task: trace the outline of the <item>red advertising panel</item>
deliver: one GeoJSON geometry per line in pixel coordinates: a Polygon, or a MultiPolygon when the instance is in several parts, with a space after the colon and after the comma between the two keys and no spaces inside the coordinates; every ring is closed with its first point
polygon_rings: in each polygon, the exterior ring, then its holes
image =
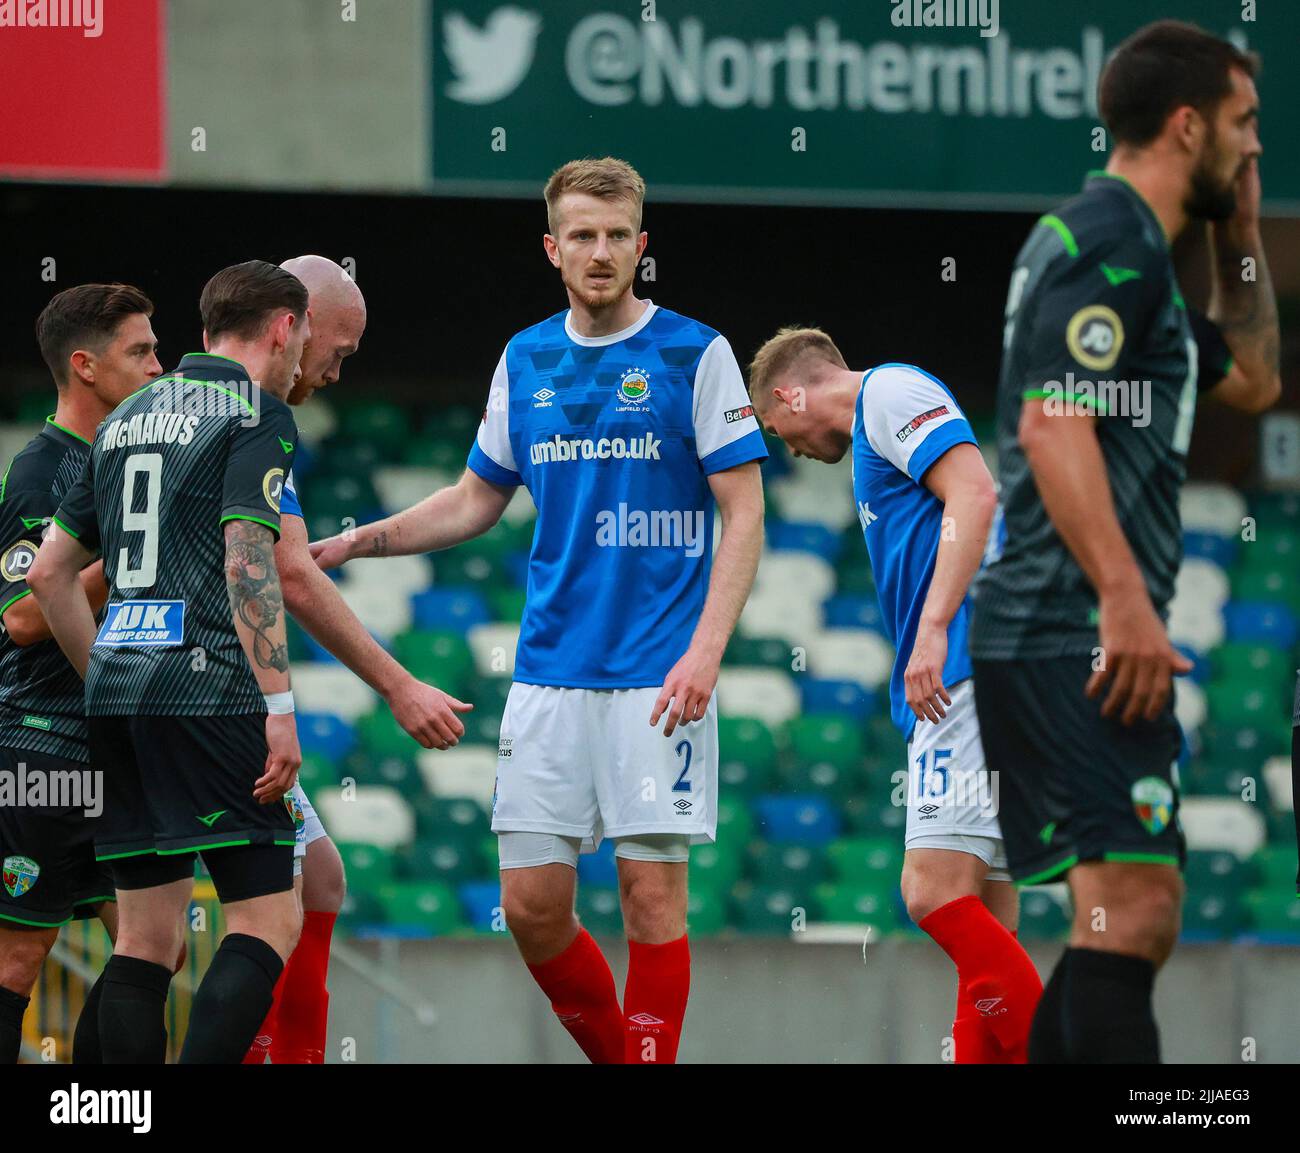
{"type": "Polygon", "coordinates": [[[0,92],[4,97],[0,119],[0,176],[46,179],[58,178],[156,180],[164,176],[164,49],[163,0],[0,0],[0,92]]]}

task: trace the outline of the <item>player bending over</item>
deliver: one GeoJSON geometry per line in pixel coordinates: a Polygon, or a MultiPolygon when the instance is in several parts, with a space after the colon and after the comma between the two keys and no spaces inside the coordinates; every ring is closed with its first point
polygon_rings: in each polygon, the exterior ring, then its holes
{"type": "Polygon", "coordinates": [[[897,650],[889,687],[892,718],[908,742],[907,826],[901,888],[910,916],[953,959],[959,974],[953,1035],[956,1063],[1025,1063],[1030,1022],[1042,987],[1036,969],[1015,937],[1019,903],[1009,877],[997,816],[997,782],[988,780],[975,713],[967,635],[970,607],[968,589],[981,563],[998,499],[969,423],[946,386],[918,367],[888,363],[864,372],[850,370],[829,336],[817,329],[787,328],[759,348],[750,370],[750,390],[760,422],[798,455],[834,464],[852,449],[854,499],[871,561],[887,635],[897,650]]]}

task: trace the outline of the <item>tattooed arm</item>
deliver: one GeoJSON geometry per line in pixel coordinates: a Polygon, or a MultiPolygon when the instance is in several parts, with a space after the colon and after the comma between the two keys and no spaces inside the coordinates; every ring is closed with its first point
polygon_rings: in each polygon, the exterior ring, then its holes
{"type": "Polygon", "coordinates": [[[289,691],[289,667],[284,602],[275,561],[275,540],[272,531],[255,521],[229,520],[225,526],[225,572],[234,625],[257,682],[264,695],[289,691]]]}
{"type": "Polygon", "coordinates": [[[1281,394],[1279,325],[1277,306],[1259,229],[1260,184],[1257,163],[1253,159],[1243,171],[1237,186],[1237,211],[1231,219],[1212,225],[1212,291],[1209,316],[1218,326],[1234,357],[1230,373],[1208,394],[1229,405],[1250,412],[1261,412],[1275,403],[1281,394]]]}
{"type": "Polygon", "coordinates": [[[356,558],[418,554],[449,548],[480,535],[498,522],[516,489],[489,483],[468,468],[456,485],[441,489],[415,505],[386,519],[362,526],[347,533],[311,544],[311,552],[320,568],[329,569],[356,558]]]}

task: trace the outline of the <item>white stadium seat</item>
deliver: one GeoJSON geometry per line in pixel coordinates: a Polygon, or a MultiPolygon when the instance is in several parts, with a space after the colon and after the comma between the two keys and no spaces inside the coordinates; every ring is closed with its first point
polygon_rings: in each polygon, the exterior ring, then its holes
{"type": "Polygon", "coordinates": [[[377,694],[347,668],[339,664],[309,663],[294,663],[290,669],[296,708],[302,712],[331,714],[352,723],[373,710],[378,700],[377,694]]]}
{"type": "MultiPolygon", "coordinates": [[[[496,677],[508,677],[513,675],[516,651],[520,629],[518,624],[506,623],[490,623],[475,626],[468,631],[466,639],[474,656],[476,668],[480,675],[496,677]]],[[[583,643],[579,638],[573,643],[583,643]]]]}
{"type": "Polygon", "coordinates": [[[1275,756],[1266,761],[1262,768],[1262,774],[1266,788],[1273,803],[1281,812],[1294,812],[1293,778],[1290,758],[1286,756],[1275,756]]]}
{"type": "Polygon", "coordinates": [[[512,525],[519,525],[536,519],[537,513],[536,507],[524,485],[518,485],[514,495],[506,508],[502,518],[505,523],[512,525]]]}
{"type": "Polygon", "coordinates": [[[413,813],[396,789],[386,786],[356,786],[349,790],[333,787],[314,790],[312,800],[332,838],[337,842],[366,842],[388,850],[411,843],[415,833],[415,822],[413,813]]]}
{"type": "Polygon", "coordinates": [[[397,596],[386,590],[381,592],[360,582],[348,581],[340,586],[340,591],[345,601],[365,627],[374,634],[386,640],[408,629],[412,620],[412,611],[409,596],[397,596]]]}
{"type": "Polygon", "coordinates": [[[888,682],[894,661],[894,649],[884,637],[873,631],[861,629],[831,629],[820,631],[807,640],[806,647],[809,672],[819,678],[854,681],[869,689],[876,689],[888,682]]]}
{"type": "Polygon", "coordinates": [[[1230,597],[1230,581],[1223,569],[1213,561],[1203,558],[1191,557],[1184,560],[1177,577],[1174,600],[1188,602],[1191,607],[1206,607],[1221,608],[1230,597]]]}
{"type": "Polygon", "coordinates": [[[1198,653],[1205,653],[1222,642],[1225,634],[1225,627],[1221,609],[1215,606],[1195,603],[1184,599],[1177,599],[1171,604],[1168,626],[1169,639],[1176,644],[1185,644],[1198,653]]]}
{"type": "Polygon", "coordinates": [[[1247,503],[1238,491],[1227,485],[1207,483],[1188,483],[1183,487],[1180,498],[1180,512],[1184,530],[1205,532],[1224,537],[1239,537],[1242,530],[1242,520],[1247,514],[1247,503]]]}
{"type": "Polygon", "coordinates": [[[413,466],[391,466],[376,469],[372,477],[375,489],[385,510],[391,514],[418,503],[436,491],[456,482],[457,475],[440,470],[413,466]]]}
{"type": "Polygon", "coordinates": [[[1232,851],[1240,860],[1248,859],[1265,843],[1266,827],[1264,818],[1256,806],[1235,798],[1193,796],[1185,798],[1181,802],[1179,811],[1188,849],[1232,851]]]}
{"type": "Polygon", "coordinates": [[[724,668],[720,672],[717,688],[719,713],[729,716],[745,716],[759,719],[774,729],[800,713],[800,693],[792,677],[776,669],[724,668]]]}
{"type": "Polygon", "coordinates": [[[779,592],[788,597],[795,589],[800,596],[818,603],[834,593],[836,579],[833,567],[820,557],[810,553],[793,550],[763,551],[754,586],[756,592],[779,592]]]}
{"type": "Polygon", "coordinates": [[[804,597],[798,589],[781,589],[769,588],[755,591],[746,604],[739,623],[740,630],[744,635],[754,637],[777,637],[796,645],[806,643],[807,638],[821,629],[822,613],[820,601],[804,597]]]}
{"type": "Polygon", "coordinates": [[[328,400],[318,394],[310,405],[299,405],[294,408],[293,414],[301,439],[312,445],[322,442],[336,431],[338,424],[338,417],[328,400]]]}
{"type": "Polygon", "coordinates": [[[344,576],[343,586],[372,592],[379,591],[382,595],[406,598],[429,587],[431,572],[428,559],[423,556],[399,556],[383,558],[364,558],[351,561],[342,571],[344,576]]]}
{"type": "Polygon", "coordinates": [[[423,750],[416,756],[419,770],[429,792],[437,797],[470,797],[490,812],[495,788],[497,761],[497,752],[492,748],[480,746],[458,746],[448,750],[423,750]]]}
{"type": "Polygon", "coordinates": [[[1175,699],[1175,714],[1179,724],[1190,739],[1206,720],[1207,706],[1205,691],[1188,677],[1179,677],[1174,679],[1175,699]]]}

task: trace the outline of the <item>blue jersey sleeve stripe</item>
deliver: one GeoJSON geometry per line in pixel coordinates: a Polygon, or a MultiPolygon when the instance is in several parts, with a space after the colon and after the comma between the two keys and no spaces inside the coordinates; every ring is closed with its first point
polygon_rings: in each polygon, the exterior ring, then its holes
{"type": "Polygon", "coordinates": [[[295,491],[287,485],[282,489],[280,507],[280,516],[289,515],[296,516],[300,518],[304,516],[301,505],[295,491]]]}
{"type": "Polygon", "coordinates": [[[476,441],[472,446],[467,463],[469,469],[488,482],[502,486],[518,486],[523,482],[520,474],[499,465],[481,449],[476,441]]]}
{"type": "Polygon", "coordinates": [[[700,460],[703,470],[708,475],[731,468],[743,463],[766,459],[768,455],[761,432],[756,430],[716,450],[700,460]]]}
{"type": "Polygon", "coordinates": [[[941,455],[957,444],[966,443],[975,444],[978,448],[978,443],[968,422],[962,419],[950,421],[932,432],[913,454],[909,461],[910,476],[919,484],[924,474],[938,459],[941,455]]]}

